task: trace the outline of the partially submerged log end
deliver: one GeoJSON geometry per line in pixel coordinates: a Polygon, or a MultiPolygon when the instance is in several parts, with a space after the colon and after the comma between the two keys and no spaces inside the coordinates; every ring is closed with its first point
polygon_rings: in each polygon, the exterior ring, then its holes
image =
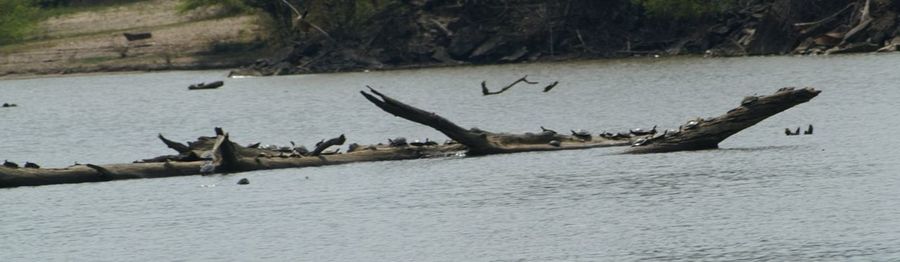
{"type": "Polygon", "coordinates": [[[809,101],[817,96],[822,91],[807,87],[802,89],[788,88],[781,88],[772,95],[744,98],[739,106],[718,117],[705,119],[699,118],[688,122],[678,130],[636,141],[627,153],[656,153],[691,150],[716,149],[721,141],[742,130],[748,128],[769,117],[795,106],[809,101]]]}

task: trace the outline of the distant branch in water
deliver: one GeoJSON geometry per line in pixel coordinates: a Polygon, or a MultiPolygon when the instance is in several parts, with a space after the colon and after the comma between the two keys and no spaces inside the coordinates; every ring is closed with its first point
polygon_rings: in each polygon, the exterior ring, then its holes
{"type": "Polygon", "coordinates": [[[504,87],[498,91],[493,91],[493,92],[488,89],[486,85],[486,81],[481,82],[482,92],[484,96],[490,95],[494,95],[502,93],[510,89],[516,85],[522,82],[524,82],[531,85],[538,84],[538,82],[532,82],[527,80],[527,75],[526,75],[504,87]]]}

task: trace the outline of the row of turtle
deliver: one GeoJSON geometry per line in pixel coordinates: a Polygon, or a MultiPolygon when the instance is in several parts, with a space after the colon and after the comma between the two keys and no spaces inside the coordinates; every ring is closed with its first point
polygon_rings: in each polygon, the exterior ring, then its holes
{"type": "MultiPolygon", "coordinates": [[[[280,146],[273,144],[266,144],[256,143],[247,145],[246,147],[259,149],[281,153],[281,155],[288,154],[288,156],[304,156],[308,155],[312,152],[303,145],[297,145],[294,141],[290,141],[291,146],[280,146]]],[[[392,147],[398,147],[413,146],[417,147],[428,146],[436,146],[438,143],[427,138],[424,141],[417,139],[408,142],[405,137],[397,137],[395,138],[389,138],[386,145],[392,147]]],[[[356,143],[350,143],[347,152],[353,152],[362,149],[362,146],[356,143]]],[[[339,154],[341,149],[337,147],[337,149],[321,152],[322,155],[328,155],[339,154]]],[[[384,146],[383,142],[378,144],[366,147],[366,149],[375,149],[376,146],[384,146]]],[[[316,143],[315,147],[318,147],[326,141],[323,140],[316,143]]],[[[444,143],[449,144],[453,143],[451,140],[444,143]]]]}
{"type": "MultiPolygon", "coordinates": [[[[9,160],[4,160],[3,166],[9,168],[18,168],[20,167],[17,163],[8,161],[9,160]]],[[[26,162],[24,166],[26,168],[40,168],[40,166],[34,163],[30,162],[26,162]]]]}
{"type": "MultiPolygon", "coordinates": [[[[645,130],[641,128],[632,129],[627,132],[618,132],[614,133],[604,131],[598,134],[599,137],[610,139],[630,139],[636,137],[641,137],[632,144],[632,146],[640,146],[645,144],[645,143],[656,139],[672,137],[679,135],[682,131],[696,128],[704,121],[709,121],[708,119],[699,118],[689,121],[685,124],[678,127],[678,129],[666,129],[663,133],[658,135],[657,127],[655,124],[650,130],[645,130]]],[[[590,141],[592,138],[592,133],[586,130],[580,129],[575,130],[571,130],[572,136],[583,140],[590,141]]],[[[556,134],[556,131],[545,128],[541,125],[542,132],[556,134]]],[[[554,146],[559,146],[561,142],[554,140],[549,143],[554,146]]]]}

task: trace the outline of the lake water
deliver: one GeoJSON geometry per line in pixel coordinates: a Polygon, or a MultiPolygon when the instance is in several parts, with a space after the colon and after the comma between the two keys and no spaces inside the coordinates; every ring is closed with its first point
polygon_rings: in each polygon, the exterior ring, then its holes
{"type": "Polygon", "coordinates": [[[432,129],[386,114],[358,94],[368,84],[400,100],[437,112],[463,126],[495,131],[534,132],[541,126],[562,130],[618,131],[655,125],[672,128],[698,116],[717,116],[738,105],[743,95],[768,94],[783,86],[812,86],[824,91],[818,98],[772,117],[726,140],[719,150],[623,156],[617,148],[367,163],[210,176],[198,176],[0,189],[0,261],[518,261],[542,261],[855,260],[900,260],[900,166],[897,162],[900,89],[899,54],[821,57],[790,57],[637,59],[258,78],[229,80],[218,90],[186,91],[188,84],[222,79],[226,72],[214,71],[80,76],[0,81],[0,102],[18,103],[17,108],[0,108],[0,159],[59,167],[74,163],[122,163],[172,152],[155,138],[157,132],[182,142],[213,133],[213,126],[223,126],[238,143],[288,144],[290,140],[308,145],[344,133],[352,143],[378,143],[395,136],[442,141],[446,138],[432,129]],[[525,74],[542,85],[518,86],[499,96],[481,96],[479,83],[486,79],[489,87],[499,88],[525,74]],[[783,129],[814,124],[816,135],[786,137],[783,129]],[[548,94],[539,91],[547,82],[562,82],[548,94]],[[235,185],[239,178],[249,178],[250,186],[235,185]]]}

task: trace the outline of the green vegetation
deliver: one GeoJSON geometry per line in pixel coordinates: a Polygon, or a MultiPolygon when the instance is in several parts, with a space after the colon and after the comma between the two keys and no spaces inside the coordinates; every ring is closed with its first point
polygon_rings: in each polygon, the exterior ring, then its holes
{"type": "Polygon", "coordinates": [[[37,9],[31,1],[15,0],[0,0],[0,45],[14,43],[23,40],[26,35],[31,31],[38,21],[37,14],[37,9]]]}
{"type": "Polygon", "coordinates": [[[645,8],[648,16],[659,18],[673,18],[680,19],[697,18],[712,14],[720,13],[732,8],[736,5],[737,0],[631,0],[645,8]]]}

